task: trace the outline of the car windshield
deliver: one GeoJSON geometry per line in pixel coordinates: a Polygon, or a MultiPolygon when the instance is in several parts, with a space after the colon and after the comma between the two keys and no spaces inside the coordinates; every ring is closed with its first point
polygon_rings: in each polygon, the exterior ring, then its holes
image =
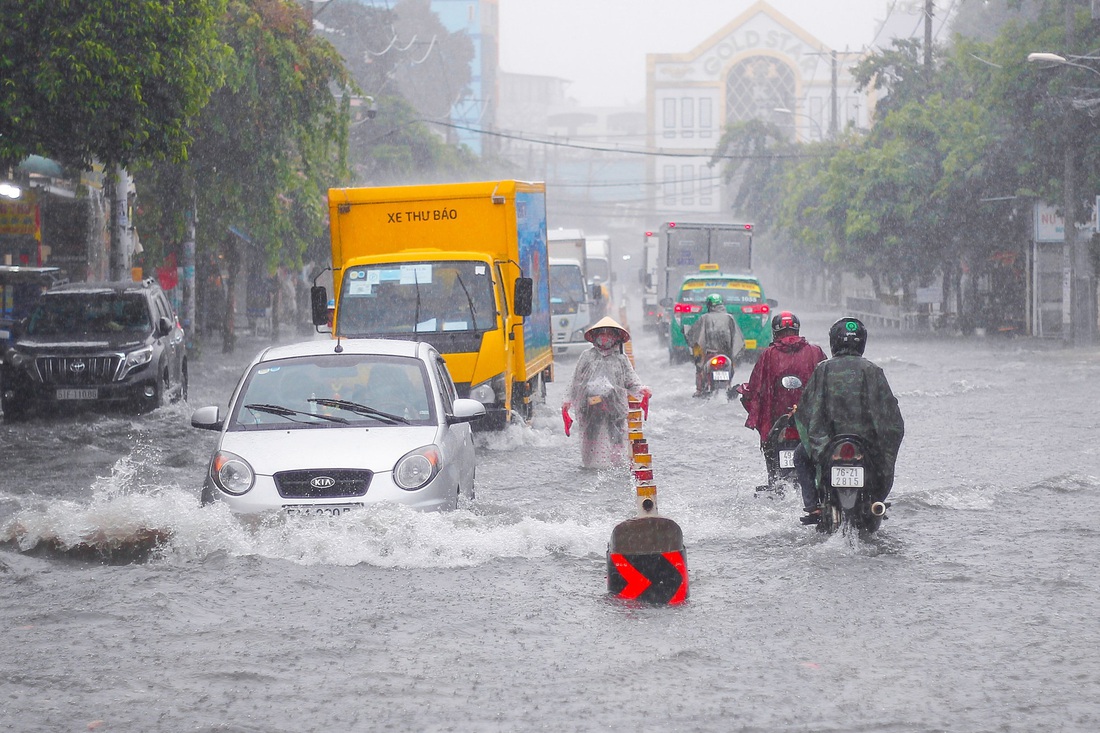
{"type": "Polygon", "coordinates": [[[51,336],[81,334],[102,334],[121,333],[141,334],[150,332],[153,324],[143,295],[103,291],[99,292],[73,292],[46,294],[39,301],[28,322],[26,333],[33,336],[51,336]]]}
{"type": "Polygon", "coordinates": [[[730,281],[699,281],[685,284],[680,295],[680,301],[687,303],[703,303],[708,295],[716,293],[721,295],[725,304],[732,305],[752,304],[763,302],[763,295],[759,286],[753,283],[730,281]]]}
{"type": "Polygon", "coordinates": [[[480,332],[496,329],[496,312],[490,268],[486,263],[469,261],[445,261],[441,262],[419,262],[400,265],[392,264],[349,268],[345,275],[337,317],[339,333],[343,335],[378,335],[447,332],[480,332]]]}
{"type": "Polygon", "coordinates": [[[230,429],[243,430],[286,429],[351,425],[427,425],[435,423],[435,406],[426,372],[419,359],[378,355],[326,354],[315,356],[291,358],[257,364],[252,368],[234,405],[230,429]]]}

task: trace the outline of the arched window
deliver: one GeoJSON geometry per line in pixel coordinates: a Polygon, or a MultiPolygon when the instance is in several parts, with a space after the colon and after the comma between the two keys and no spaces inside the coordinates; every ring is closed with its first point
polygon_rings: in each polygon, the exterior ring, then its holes
{"type": "Polygon", "coordinates": [[[726,120],[727,124],[755,118],[771,119],[775,108],[795,109],[795,82],[794,71],[784,63],[774,58],[758,56],[746,59],[732,66],[726,81],[726,120]]]}

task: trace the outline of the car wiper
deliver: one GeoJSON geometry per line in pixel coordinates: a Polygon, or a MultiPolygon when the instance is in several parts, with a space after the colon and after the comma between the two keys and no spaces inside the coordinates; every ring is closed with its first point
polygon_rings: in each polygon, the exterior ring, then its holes
{"type": "Polygon", "coordinates": [[[395,415],[381,411],[363,404],[346,400],[331,398],[310,398],[308,401],[324,406],[347,410],[359,414],[366,416],[375,417],[392,422],[406,424],[410,424],[409,420],[401,416],[395,415]]]}
{"type": "Polygon", "coordinates": [[[471,314],[474,332],[478,331],[477,316],[472,298],[465,284],[464,283],[460,274],[456,273],[456,279],[464,292],[468,303],[468,307],[471,314]]]}
{"type": "Polygon", "coordinates": [[[347,419],[339,417],[312,413],[276,405],[253,403],[243,406],[247,409],[260,412],[264,412],[287,418],[295,422],[306,422],[299,420],[293,420],[294,416],[299,415],[303,415],[311,417],[344,424],[350,424],[347,419]]]}

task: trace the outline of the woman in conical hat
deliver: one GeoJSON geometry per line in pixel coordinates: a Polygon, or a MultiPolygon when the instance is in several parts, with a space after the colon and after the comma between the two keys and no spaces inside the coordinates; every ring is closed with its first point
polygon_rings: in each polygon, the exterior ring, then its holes
{"type": "Polygon", "coordinates": [[[629,332],[611,317],[605,317],[585,331],[585,338],[594,346],[581,354],[576,365],[572,382],[567,391],[563,408],[568,434],[571,421],[568,416],[570,408],[576,413],[581,443],[582,465],[587,468],[600,468],[625,465],[627,458],[627,430],[628,394],[640,398],[651,393],[641,382],[621,347],[629,338],[629,332]]]}

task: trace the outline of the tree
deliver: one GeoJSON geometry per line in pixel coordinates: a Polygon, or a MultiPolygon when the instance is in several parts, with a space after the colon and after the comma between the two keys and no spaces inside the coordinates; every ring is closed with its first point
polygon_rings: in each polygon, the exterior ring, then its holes
{"type": "Polygon", "coordinates": [[[195,0],[184,3],[165,3],[158,0],[118,0],[82,3],[60,0],[0,0],[4,31],[0,38],[0,162],[11,165],[30,154],[41,154],[87,170],[95,160],[110,167],[148,158],[185,159],[191,138],[188,125],[220,82],[225,49],[216,36],[216,23],[225,6],[225,0],[195,0]]]}
{"type": "MultiPolygon", "coordinates": [[[[303,9],[291,0],[230,0],[219,29],[221,40],[232,50],[224,65],[225,81],[193,124],[194,152],[184,166],[154,165],[138,174],[149,203],[143,207],[143,228],[154,248],[166,253],[187,240],[187,227],[197,218],[197,240],[200,244],[200,262],[207,262],[222,249],[234,256],[243,241],[257,267],[269,274],[279,266],[300,267],[305,250],[324,236],[325,190],[346,180],[347,102],[333,95],[348,87],[344,64],[330,43],[313,35],[303,9]]],[[[227,327],[227,346],[231,347],[231,330],[227,327]]]]}
{"type": "MultiPolygon", "coordinates": [[[[220,82],[226,48],[217,40],[216,23],[225,6],[225,0],[166,3],[156,0],[119,0],[79,3],[63,0],[0,0],[0,16],[4,28],[0,45],[0,163],[10,166],[32,152],[54,158],[68,165],[88,170],[95,160],[105,165],[112,223],[120,217],[114,189],[118,170],[134,162],[153,159],[185,160],[192,139],[189,124],[220,82]]],[[[122,256],[117,225],[111,230],[111,277],[120,277],[128,257],[122,256]]]]}

